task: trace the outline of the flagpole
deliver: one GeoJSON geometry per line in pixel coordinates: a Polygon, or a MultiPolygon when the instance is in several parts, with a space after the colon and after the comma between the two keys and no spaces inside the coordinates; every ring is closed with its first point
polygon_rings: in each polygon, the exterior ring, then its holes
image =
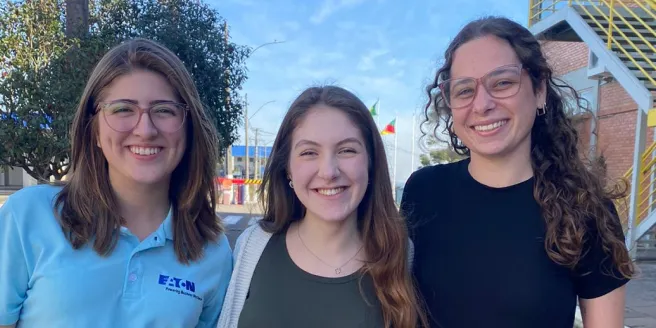
{"type": "MultiPolygon", "coordinates": [[[[398,152],[397,145],[398,127],[395,126],[394,131],[394,164],[393,175],[392,184],[394,196],[396,193],[396,184],[397,164],[397,154],[398,152]]],[[[395,111],[395,125],[398,124],[397,117],[398,119],[398,115],[395,111]]]]}
{"type": "Polygon", "coordinates": [[[377,129],[381,128],[380,127],[379,123],[380,111],[380,101],[381,100],[377,99],[376,104],[377,107],[376,108],[377,111],[375,119],[377,121],[375,121],[377,129]]]}
{"type": "Polygon", "coordinates": [[[416,122],[415,113],[413,113],[412,120],[412,142],[411,147],[412,145],[411,152],[411,172],[414,172],[415,168],[415,163],[414,165],[415,157],[415,146],[416,142],[415,137],[415,130],[416,122]]]}

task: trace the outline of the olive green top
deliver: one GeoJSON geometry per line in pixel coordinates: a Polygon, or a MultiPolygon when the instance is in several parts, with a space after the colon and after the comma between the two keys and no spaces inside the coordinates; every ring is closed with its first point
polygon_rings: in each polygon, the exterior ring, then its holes
{"type": "Polygon", "coordinates": [[[238,324],[238,328],[321,328],[325,327],[356,328],[383,327],[383,320],[380,305],[375,294],[372,278],[359,272],[347,276],[335,278],[320,277],[309,273],[298,267],[289,256],[284,231],[270,238],[256,266],[238,324]]]}

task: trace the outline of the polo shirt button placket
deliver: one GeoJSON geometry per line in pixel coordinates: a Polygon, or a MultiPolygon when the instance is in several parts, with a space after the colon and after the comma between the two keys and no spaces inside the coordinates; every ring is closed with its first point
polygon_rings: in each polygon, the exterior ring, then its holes
{"type": "Polygon", "coordinates": [[[134,254],[128,265],[128,271],[127,280],[125,284],[125,288],[124,297],[129,298],[136,298],[140,297],[142,288],[143,274],[141,267],[141,258],[138,254],[134,254]]]}

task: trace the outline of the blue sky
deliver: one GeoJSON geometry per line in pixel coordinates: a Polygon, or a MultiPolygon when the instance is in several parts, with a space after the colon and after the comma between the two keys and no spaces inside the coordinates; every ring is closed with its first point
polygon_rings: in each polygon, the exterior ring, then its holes
{"type": "MultiPolygon", "coordinates": [[[[412,135],[413,113],[421,113],[426,100],[423,90],[441,62],[445,48],[462,26],[472,19],[487,15],[504,15],[526,26],[529,0],[271,0],[207,0],[228,21],[232,41],[253,47],[276,40],[285,42],[259,48],[247,61],[249,77],[242,92],[248,94],[250,123],[249,142],[253,144],[255,127],[261,130],[259,143],[270,147],[287,108],[298,94],[307,87],[318,84],[336,84],[352,91],[369,106],[380,98],[379,129],[396,117],[397,141],[398,145],[396,179],[397,183],[403,183],[412,172],[412,147],[415,142],[415,167],[419,165],[418,158],[423,149],[418,143],[420,133],[417,127],[414,141],[412,135]]],[[[394,136],[384,136],[391,170],[394,164],[394,136]]],[[[244,132],[243,126],[240,131],[242,145],[244,132]]]]}

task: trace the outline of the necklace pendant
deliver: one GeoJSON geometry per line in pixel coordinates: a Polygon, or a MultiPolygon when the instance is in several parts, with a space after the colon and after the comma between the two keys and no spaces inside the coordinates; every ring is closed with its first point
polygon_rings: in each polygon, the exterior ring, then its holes
{"type": "Polygon", "coordinates": [[[335,271],[336,274],[340,274],[341,272],[341,268],[336,268],[335,271]]]}

